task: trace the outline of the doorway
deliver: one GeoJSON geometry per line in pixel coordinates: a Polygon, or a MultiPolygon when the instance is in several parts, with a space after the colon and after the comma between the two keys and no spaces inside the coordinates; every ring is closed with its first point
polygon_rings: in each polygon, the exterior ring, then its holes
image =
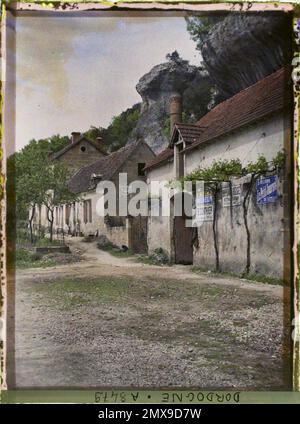
{"type": "Polygon", "coordinates": [[[186,265],[193,264],[193,236],[194,234],[193,227],[188,227],[186,221],[189,220],[192,213],[192,196],[188,193],[180,194],[182,193],[177,193],[171,200],[171,216],[173,227],[171,234],[172,234],[173,248],[173,256],[175,264],[182,264],[186,265]],[[182,202],[182,213],[178,214],[174,214],[174,207],[175,199],[177,196],[181,196],[176,199],[177,202],[182,202]],[[189,216],[185,213],[188,208],[189,216]],[[184,209],[184,201],[186,206],[184,209]]]}

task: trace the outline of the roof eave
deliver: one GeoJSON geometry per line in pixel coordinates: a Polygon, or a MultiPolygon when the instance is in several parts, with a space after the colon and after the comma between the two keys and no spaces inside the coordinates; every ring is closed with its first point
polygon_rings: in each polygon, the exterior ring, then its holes
{"type": "Polygon", "coordinates": [[[182,150],[181,153],[188,153],[196,148],[219,139],[219,138],[227,136],[235,132],[250,126],[254,124],[255,123],[260,122],[263,120],[267,119],[276,114],[284,111],[284,107],[277,110],[271,112],[263,116],[262,116],[255,121],[249,122],[243,125],[239,126],[221,134],[203,141],[203,142],[196,141],[191,145],[182,150]]]}

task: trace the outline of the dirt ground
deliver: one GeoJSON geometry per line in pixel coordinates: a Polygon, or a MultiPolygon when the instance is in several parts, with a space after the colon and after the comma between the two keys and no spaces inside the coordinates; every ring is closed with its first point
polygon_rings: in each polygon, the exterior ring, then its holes
{"type": "Polygon", "coordinates": [[[97,249],[94,243],[85,243],[75,238],[70,240],[72,252],[83,253],[84,261],[44,269],[38,268],[17,271],[16,302],[16,387],[188,387],[214,389],[223,388],[269,390],[285,389],[286,365],[283,360],[283,287],[252,282],[236,278],[217,277],[207,274],[194,274],[188,266],[159,267],[138,263],[132,258],[118,258],[97,249]]]}

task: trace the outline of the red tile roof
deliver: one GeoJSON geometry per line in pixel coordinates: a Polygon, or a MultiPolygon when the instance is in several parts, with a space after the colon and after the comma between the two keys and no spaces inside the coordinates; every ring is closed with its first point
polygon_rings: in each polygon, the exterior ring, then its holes
{"type": "Polygon", "coordinates": [[[187,152],[201,144],[232,132],[245,126],[252,124],[277,112],[281,111],[290,104],[290,100],[288,88],[288,81],[291,81],[290,72],[287,68],[282,68],[249,87],[241,91],[227,100],[219,104],[197,122],[196,126],[201,126],[203,130],[197,141],[192,144],[192,146],[188,146],[185,150],[187,152]]]}
{"type": "Polygon", "coordinates": [[[201,135],[203,131],[203,129],[198,125],[186,124],[180,123],[178,123],[174,125],[174,127],[171,139],[171,146],[175,140],[177,136],[177,135],[181,135],[187,145],[194,143],[201,135]]]}
{"type": "Polygon", "coordinates": [[[173,148],[167,148],[160,153],[150,162],[149,162],[145,168],[145,170],[147,170],[156,166],[169,160],[173,158],[174,152],[173,153],[173,148]]]}
{"type": "MultiPolygon", "coordinates": [[[[195,125],[181,124],[176,125],[177,129],[185,139],[187,146],[183,152],[187,153],[198,146],[203,143],[212,141],[221,136],[226,135],[247,125],[249,125],[280,111],[289,106],[290,100],[289,81],[291,84],[291,73],[289,68],[282,68],[277,71],[238,93],[215,107],[198,121],[195,125]]],[[[173,156],[173,149],[168,148],[157,156],[154,160],[147,164],[145,169],[149,169],[157,166],[173,156]]],[[[173,131],[172,140],[175,133],[173,131]]]]}

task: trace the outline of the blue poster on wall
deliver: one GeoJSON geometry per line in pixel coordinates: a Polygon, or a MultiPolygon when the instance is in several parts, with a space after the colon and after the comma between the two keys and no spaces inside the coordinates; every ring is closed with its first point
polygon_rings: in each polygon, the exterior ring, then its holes
{"type": "Polygon", "coordinates": [[[278,198],[277,183],[277,175],[274,175],[267,178],[263,178],[257,181],[256,184],[257,203],[260,204],[265,204],[272,203],[276,202],[278,198]]]}

